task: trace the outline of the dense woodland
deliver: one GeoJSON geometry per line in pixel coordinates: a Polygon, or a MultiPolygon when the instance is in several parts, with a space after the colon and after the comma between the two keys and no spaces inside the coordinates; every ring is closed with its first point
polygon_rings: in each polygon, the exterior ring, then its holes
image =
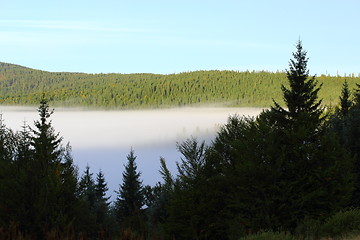
{"type": "MultiPolygon", "coordinates": [[[[211,71],[200,71],[166,75],[152,74],[100,74],[66,73],[62,72],[54,73],[36,70],[5,63],[0,63],[0,104],[17,104],[38,105],[44,92],[54,106],[74,106],[106,108],[114,109],[186,106],[200,104],[220,104],[228,106],[245,106],[268,107],[272,105],[272,99],[278,99],[283,105],[280,85],[287,84],[285,72],[272,73],[263,71],[259,72],[211,71]]],[[[319,95],[325,105],[336,105],[338,101],[338,94],[345,79],[351,88],[355,87],[355,83],[359,82],[360,78],[352,74],[346,77],[322,75],[316,78],[322,84],[322,90],[319,95]]]]}
{"type": "MultiPolygon", "coordinates": [[[[325,82],[308,75],[306,54],[299,40],[286,73],[269,74],[265,73],[205,72],[180,74],[175,77],[218,74],[233,76],[232,81],[241,82],[241,76],[263,76],[257,82],[270,77],[274,80],[278,76],[287,80],[280,88],[281,97],[275,97],[271,107],[255,118],[231,116],[210,145],[190,138],[177,146],[183,157],[177,163],[177,173],[172,173],[168,170],[165,159],[160,159],[163,180],[154,186],[144,186],[137,168],[135,151],[131,150],[128,156],[116,200],[112,202],[106,197],[107,185],[103,172],[92,173],[90,167],[80,174],[73,162],[70,145],[63,147],[61,135],[52,128],[49,102],[43,98],[38,109],[39,117],[33,129],[25,125],[21,132],[14,132],[1,123],[0,128],[0,239],[185,239],[246,239],[253,234],[278,234],[276,239],[317,239],[321,237],[341,237],[344,231],[360,234],[360,84],[350,88],[350,82],[336,77],[333,81],[341,81],[341,87],[337,93],[338,103],[335,108],[326,108],[319,96],[325,87],[325,82]]],[[[168,76],[154,76],[154,78],[165,80],[168,76]]],[[[258,91],[252,84],[251,91],[258,91]]],[[[227,85],[219,84],[219,89],[227,85]]]]}

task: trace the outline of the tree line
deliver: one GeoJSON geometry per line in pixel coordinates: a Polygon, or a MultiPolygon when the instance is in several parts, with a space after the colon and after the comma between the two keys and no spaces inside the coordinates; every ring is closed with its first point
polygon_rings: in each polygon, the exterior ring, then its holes
{"type": "MultiPolygon", "coordinates": [[[[280,86],[287,83],[285,71],[273,73],[262,71],[257,72],[216,71],[200,71],[166,75],[154,74],[92,74],[60,72],[56,73],[41,71],[5,63],[0,63],[0,104],[38,105],[44,92],[55,106],[74,106],[108,108],[113,109],[174,107],[201,104],[220,104],[228,106],[246,106],[267,107],[271,106],[273,98],[282,100],[280,86]]],[[[350,87],[354,87],[360,79],[352,74],[344,77],[323,75],[316,78],[323,86],[319,95],[327,105],[336,105],[338,101],[338,93],[341,89],[342,82],[346,79],[350,87]]]]}
{"type": "Polygon", "coordinates": [[[144,185],[136,165],[136,156],[134,150],[129,152],[116,200],[111,204],[106,196],[107,186],[104,174],[100,171],[94,176],[88,166],[80,177],[71,155],[71,146],[62,147],[60,135],[52,128],[50,117],[52,113],[46,100],[42,100],[38,109],[40,118],[32,129],[24,124],[22,131],[14,133],[1,123],[0,128],[0,237],[6,239],[198,239],[239,239],[249,234],[266,230],[285,231],[296,234],[311,221],[324,221],[334,214],[349,208],[356,209],[360,208],[360,128],[360,84],[351,89],[347,81],[343,82],[338,105],[334,108],[325,108],[318,96],[324,85],[316,78],[308,74],[306,52],[299,41],[286,73],[287,84],[281,85],[282,99],[275,99],[270,108],[254,118],[230,116],[226,124],[221,127],[212,143],[208,145],[192,137],[176,146],[183,157],[177,162],[177,173],[171,173],[167,167],[165,159],[160,157],[162,181],[153,186],[144,185]]]}

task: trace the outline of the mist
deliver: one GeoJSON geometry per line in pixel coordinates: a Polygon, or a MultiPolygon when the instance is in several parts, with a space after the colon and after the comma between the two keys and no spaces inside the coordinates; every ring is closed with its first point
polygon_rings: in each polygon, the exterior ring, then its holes
{"type": "MultiPolygon", "coordinates": [[[[182,108],[151,110],[100,111],[96,111],[62,108],[56,108],[51,118],[54,129],[63,137],[63,145],[70,141],[74,162],[79,168],[80,177],[86,166],[90,165],[90,169],[94,174],[94,179],[99,170],[103,171],[109,188],[108,194],[114,200],[117,194],[113,191],[119,190],[119,186],[122,182],[122,173],[124,169],[124,165],[127,161],[126,157],[132,148],[137,156],[136,161],[144,185],[153,185],[162,180],[159,173],[160,165],[159,158],[164,157],[171,172],[176,175],[176,162],[180,160],[181,155],[176,148],[176,143],[194,137],[209,144],[215,136],[221,125],[225,124],[229,116],[235,114],[249,116],[255,116],[262,112],[262,108],[182,108]]],[[[14,130],[20,130],[25,122],[33,128],[33,122],[39,118],[36,107],[16,107],[0,106],[2,117],[6,126],[14,130]]]]}

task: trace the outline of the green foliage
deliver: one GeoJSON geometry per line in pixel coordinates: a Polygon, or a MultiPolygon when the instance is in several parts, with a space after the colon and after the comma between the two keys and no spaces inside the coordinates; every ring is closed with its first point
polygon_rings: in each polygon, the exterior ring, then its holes
{"type": "Polygon", "coordinates": [[[128,163],[125,165],[125,169],[122,175],[122,179],[123,181],[119,188],[118,195],[115,202],[114,210],[118,221],[121,225],[121,231],[129,231],[137,236],[142,237],[146,234],[147,231],[145,221],[145,216],[142,207],[144,206],[145,200],[144,192],[145,192],[144,188],[140,179],[140,172],[137,172],[136,157],[132,148],[130,152],[127,156],[128,163]]]}
{"type": "MultiPolygon", "coordinates": [[[[344,113],[342,105],[337,109],[339,109],[330,119],[330,129],[338,135],[343,148],[347,150],[354,160],[354,164],[353,171],[356,177],[355,182],[355,189],[352,197],[351,206],[358,207],[360,206],[360,137],[360,112],[359,91],[360,87],[358,84],[357,87],[354,91],[354,97],[345,101],[350,102],[345,105],[350,107],[344,113]]],[[[343,92],[341,96],[344,100],[344,92],[347,92],[347,87],[344,83],[343,92]]]]}
{"type": "Polygon", "coordinates": [[[178,145],[179,150],[183,156],[180,163],[177,163],[178,169],[178,173],[174,182],[174,186],[171,191],[169,200],[166,206],[166,218],[163,224],[165,235],[165,239],[176,237],[178,239],[227,239],[226,231],[225,212],[223,211],[225,207],[225,202],[223,193],[228,189],[221,178],[212,174],[214,169],[207,167],[207,159],[208,150],[204,143],[199,143],[196,139],[192,138],[178,145]]]}
{"type": "Polygon", "coordinates": [[[290,89],[283,88],[285,98],[288,108],[284,109],[278,104],[273,108],[260,114],[256,119],[248,118],[231,117],[228,122],[220,131],[210,148],[203,154],[204,147],[193,140],[183,143],[179,149],[185,157],[178,166],[178,173],[172,198],[168,208],[169,217],[167,225],[169,232],[182,232],[179,238],[188,239],[202,238],[207,239],[236,238],[241,236],[246,232],[255,232],[266,229],[276,231],[283,230],[294,231],[299,222],[308,217],[321,219],[346,206],[351,195],[353,180],[351,159],[339,143],[336,136],[326,130],[325,120],[322,116],[323,111],[317,99],[318,89],[313,78],[308,79],[307,74],[304,52],[298,44],[296,57],[291,66],[289,73],[290,89]],[[235,230],[236,226],[243,230],[239,231],[235,230]]]}
{"type": "Polygon", "coordinates": [[[137,172],[137,168],[135,160],[136,160],[136,155],[135,157],[134,152],[131,148],[131,150],[127,157],[128,161],[126,165],[125,164],[125,169],[122,175],[123,182],[118,193],[118,196],[116,200],[116,204],[117,214],[119,219],[123,219],[127,217],[135,216],[140,214],[140,210],[144,203],[144,198],[142,194],[143,188],[142,183],[140,179],[140,172],[137,172]]]}
{"type": "MultiPolygon", "coordinates": [[[[50,118],[52,113],[46,100],[42,97],[38,111],[40,119],[35,122],[35,129],[30,129],[25,123],[21,131],[15,133],[5,127],[0,117],[0,237],[26,239],[69,238],[101,239],[119,237],[123,239],[222,239],[226,240],[251,239],[298,239],[339,238],[360,233],[360,214],[357,208],[344,211],[349,206],[360,206],[360,166],[359,161],[360,137],[360,85],[354,90],[355,96],[351,98],[349,86],[355,86],[355,78],[309,77],[306,54],[299,40],[287,73],[204,71],[167,75],[141,74],[113,74],[49,73],[0,63],[0,94],[4,96],[2,103],[32,103],[41,95],[38,91],[50,93],[51,99],[60,104],[122,108],[160,106],[179,106],[191,104],[220,102],[232,105],[258,104],[264,106],[271,103],[270,96],[276,99],[283,97],[283,102],[274,102],[274,106],[254,118],[231,116],[209,146],[192,138],[176,145],[183,157],[176,163],[177,173],[173,175],[167,167],[164,159],[160,158],[160,171],[163,181],[153,186],[143,186],[135,161],[134,151],[130,150],[116,201],[110,208],[105,177],[100,170],[95,179],[88,166],[79,180],[76,168],[73,163],[70,146],[62,147],[62,138],[53,128],[50,118]],[[340,105],[335,112],[324,112],[319,96],[328,101],[328,96],[333,96],[332,88],[340,91],[341,83],[343,90],[340,97],[340,105]]],[[[334,98],[330,97],[330,102],[338,102],[334,98]]]]}
{"type": "Polygon", "coordinates": [[[31,129],[24,124],[22,131],[15,133],[1,126],[0,137],[2,145],[4,142],[7,147],[0,149],[4,154],[0,154],[3,157],[0,162],[2,170],[8,170],[5,172],[1,172],[0,181],[0,197],[1,195],[0,207],[2,214],[0,218],[1,227],[8,228],[13,224],[21,233],[39,238],[44,238],[48,231],[59,231],[71,226],[75,218],[77,201],[76,197],[77,179],[77,171],[73,164],[70,147],[65,148],[61,146],[61,142],[62,138],[55,132],[49,119],[52,113],[49,109],[47,101],[43,99],[38,110],[40,119],[35,122],[35,129],[31,129]],[[6,136],[3,140],[1,136],[6,136]]]}
{"type": "Polygon", "coordinates": [[[291,235],[286,233],[281,232],[263,231],[265,232],[260,232],[256,234],[255,234],[240,238],[239,240],[291,240],[295,239],[291,235]]]}
{"type": "MultiPolygon", "coordinates": [[[[281,99],[280,85],[286,85],[286,74],[282,72],[271,73],[262,71],[258,72],[212,71],[200,71],[166,75],[154,74],[91,74],[62,72],[58,73],[45,72],[5,63],[0,63],[0,104],[22,104],[33,105],[39,102],[44,92],[56,106],[105,107],[115,109],[186,106],[198,104],[219,104],[229,106],[254,106],[269,107],[272,103],[272,99],[281,99]]],[[[320,96],[326,104],[331,104],[335,105],[338,101],[338,93],[344,80],[347,79],[349,86],[354,87],[359,78],[351,76],[343,77],[337,77],[321,75],[315,79],[324,86],[320,96]]]]}
{"type": "Polygon", "coordinates": [[[335,214],[328,219],[326,220],[324,224],[322,224],[320,231],[322,236],[325,237],[329,237],[336,238],[343,237],[351,235],[356,235],[360,234],[360,209],[349,209],[351,210],[346,210],[340,211],[335,214]]]}
{"type": "MultiPolygon", "coordinates": [[[[290,60],[289,69],[287,72],[287,77],[289,84],[289,88],[286,88],[283,84],[281,87],[286,108],[281,107],[278,103],[274,101],[274,105],[271,109],[271,114],[269,115],[277,126],[283,129],[287,129],[290,128],[296,131],[298,127],[308,125],[307,127],[311,131],[315,131],[319,126],[320,128],[323,119],[320,117],[323,113],[323,108],[321,108],[321,100],[318,102],[318,93],[321,87],[317,87],[317,82],[314,77],[309,78],[309,71],[307,68],[307,63],[308,59],[306,56],[306,51],[303,50],[300,39],[296,47],[297,51],[293,53],[294,59],[290,60]]],[[[311,135],[311,132],[307,133],[311,135]]]]}
{"type": "Polygon", "coordinates": [[[337,110],[340,117],[344,117],[347,115],[349,111],[352,106],[352,102],[350,99],[351,91],[350,93],[349,86],[346,80],[345,79],[342,90],[341,95],[339,99],[340,101],[339,106],[337,110]]]}

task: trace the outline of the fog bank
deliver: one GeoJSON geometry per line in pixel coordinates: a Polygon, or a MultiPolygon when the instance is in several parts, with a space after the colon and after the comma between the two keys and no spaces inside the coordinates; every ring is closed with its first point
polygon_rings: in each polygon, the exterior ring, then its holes
{"type": "MultiPolygon", "coordinates": [[[[51,118],[56,132],[60,132],[64,139],[63,145],[69,142],[73,149],[74,162],[78,165],[81,174],[88,163],[93,173],[97,173],[101,169],[104,173],[110,190],[109,195],[115,196],[113,191],[117,190],[122,178],[123,166],[126,162],[126,157],[132,147],[135,151],[137,165],[142,174],[143,183],[152,185],[161,180],[158,171],[160,167],[159,160],[160,156],[165,158],[170,170],[175,173],[176,168],[175,162],[180,160],[180,155],[176,149],[176,142],[180,142],[192,136],[210,142],[214,137],[220,126],[226,123],[229,116],[235,114],[249,116],[255,116],[262,112],[262,108],[192,108],[183,108],[152,110],[101,111],[95,111],[57,108],[51,118]]],[[[0,106],[1,111],[5,125],[14,130],[19,130],[25,121],[33,127],[33,121],[39,119],[36,107],[14,107],[0,106]]]]}

